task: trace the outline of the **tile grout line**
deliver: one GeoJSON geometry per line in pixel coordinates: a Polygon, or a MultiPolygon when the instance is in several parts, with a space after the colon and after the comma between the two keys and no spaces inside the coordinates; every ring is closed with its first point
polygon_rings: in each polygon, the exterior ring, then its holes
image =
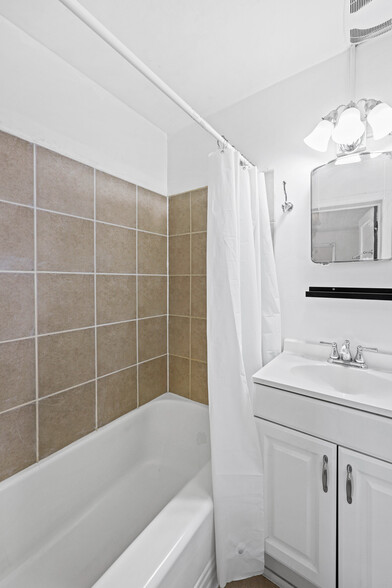
{"type": "MultiPolygon", "coordinates": [[[[38,212],[44,212],[68,217],[106,225],[124,229],[133,231],[137,231],[163,237],[167,235],[153,231],[149,231],[145,229],[140,229],[136,227],[130,227],[126,225],[122,225],[101,220],[94,218],[85,217],[72,214],[61,211],[58,211],[39,207],[35,207],[38,212]]],[[[23,207],[33,209],[35,206],[10,201],[2,199],[0,199],[0,203],[23,207]]],[[[93,168],[94,174],[97,171],[93,168]]]]}
{"type": "Polygon", "coordinates": [[[166,221],[167,241],[166,245],[167,265],[167,283],[166,294],[167,298],[166,311],[166,346],[167,356],[166,367],[167,371],[166,384],[166,392],[170,392],[170,366],[169,343],[169,318],[170,306],[169,308],[170,300],[170,265],[169,244],[170,232],[169,217],[170,211],[169,200],[169,196],[167,196],[166,221]]]}
{"type": "MultiPolygon", "coordinates": [[[[172,355],[179,358],[188,360],[192,359],[190,357],[186,357],[178,354],[173,353],[172,355]]],[[[202,364],[207,364],[207,361],[198,359],[193,359],[192,361],[202,364]]]]}
{"type": "Polygon", "coordinates": [[[192,367],[192,317],[191,305],[192,303],[192,193],[191,190],[189,194],[190,220],[189,218],[190,226],[190,249],[189,260],[190,266],[189,270],[190,274],[189,278],[190,282],[189,299],[189,352],[188,350],[189,358],[189,398],[191,398],[192,367]]]}
{"type": "MultiPolygon", "coordinates": [[[[41,402],[47,398],[50,398],[69,391],[92,383],[96,381],[116,374],[138,366],[134,363],[123,368],[101,375],[91,379],[57,391],[46,395],[38,399],[38,403],[41,402]]],[[[35,398],[34,400],[6,409],[0,412],[0,415],[7,413],[25,406],[36,404],[37,400],[35,398]]],[[[164,354],[146,359],[138,363],[141,365],[159,359],[163,357],[167,357],[165,352],[164,354]]]]}
{"type": "Polygon", "coordinates": [[[95,429],[99,428],[98,427],[98,361],[97,338],[97,267],[97,255],[96,222],[96,170],[94,167],[93,176],[93,188],[94,210],[94,224],[93,228],[94,232],[94,349],[95,353],[94,357],[95,367],[94,366],[95,372],[95,429]]]}
{"type": "MultiPolygon", "coordinates": [[[[38,339],[54,335],[59,335],[65,333],[70,333],[79,331],[83,330],[94,329],[95,325],[90,325],[86,326],[72,329],[67,329],[60,331],[56,331],[45,333],[39,334],[37,335],[38,339]]],[[[137,318],[118,321],[111,323],[102,323],[95,326],[99,327],[104,327],[133,322],[136,322],[137,318]]],[[[36,335],[29,335],[31,336],[17,338],[0,341],[0,345],[25,340],[34,339],[36,335]]],[[[147,319],[166,317],[166,314],[162,314],[160,315],[154,315],[145,317],[141,317],[137,320],[149,320],[147,319]]]]}
{"type": "Polygon", "coordinates": [[[36,154],[36,146],[34,142],[33,147],[33,199],[34,239],[34,322],[35,320],[34,328],[35,350],[35,394],[36,416],[36,437],[35,441],[36,445],[36,461],[39,461],[39,393],[38,355],[38,287],[37,264],[37,177],[36,154]]]}
{"type": "Polygon", "coordinates": [[[135,258],[136,275],[135,279],[136,285],[136,298],[135,302],[136,306],[136,367],[136,391],[137,395],[136,402],[137,407],[141,406],[140,405],[139,390],[139,320],[138,322],[139,316],[138,291],[138,251],[139,232],[138,231],[138,202],[139,196],[138,187],[137,184],[135,188],[136,206],[136,243],[135,252],[136,260],[135,258]]]}
{"type": "MultiPolygon", "coordinates": [[[[172,238],[175,237],[187,236],[187,235],[191,234],[191,229],[189,232],[185,233],[178,233],[171,235],[172,238]]],[[[192,231],[192,234],[202,234],[207,233],[206,229],[201,231],[192,231]]]]}
{"type": "MultiPolygon", "coordinates": [[[[93,276],[94,272],[63,271],[54,270],[37,270],[36,274],[44,274],[67,275],[82,275],[93,276]]],[[[96,275],[101,276],[122,276],[127,277],[136,276],[136,273],[127,273],[105,272],[96,272],[96,275]]],[[[34,270],[8,270],[0,269],[0,274],[35,274],[34,270]]],[[[151,274],[153,273],[144,274],[140,273],[139,276],[148,277],[167,277],[167,274],[151,274]]],[[[173,274],[173,277],[189,277],[191,274],[173,274]]],[[[205,277],[207,274],[193,274],[193,276],[205,277]]]]}

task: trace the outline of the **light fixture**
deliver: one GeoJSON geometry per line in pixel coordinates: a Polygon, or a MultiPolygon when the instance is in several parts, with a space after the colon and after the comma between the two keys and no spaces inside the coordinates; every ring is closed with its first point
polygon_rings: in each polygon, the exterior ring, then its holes
{"type": "Polygon", "coordinates": [[[361,113],[354,103],[350,103],[342,112],[333,130],[332,135],[333,141],[339,145],[354,145],[360,140],[365,130],[365,126],[361,119],[361,113]]]}
{"type": "Polygon", "coordinates": [[[334,123],[325,116],[318,124],[315,128],[304,140],[307,145],[313,149],[318,151],[323,152],[327,151],[329,142],[334,128],[334,123]]]}
{"type": "Polygon", "coordinates": [[[335,165],[343,165],[348,164],[357,163],[361,162],[361,157],[358,153],[356,154],[346,155],[337,159],[336,158],[335,165]]]}
{"type": "Polygon", "coordinates": [[[338,148],[338,155],[344,155],[366,149],[367,123],[371,128],[374,140],[378,140],[392,133],[392,108],[386,103],[378,100],[361,98],[359,101],[339,106],[323,118],[314,129],[303,141],[310,147],[318,151],[327,151],[331,137],[338,148]]]}
{"type": "Polygon", "coordinates": [[[367,120],[372,129],[373,133],[373,138],[376,140],[383,138],[392,132],[392,109],[389,105],[384,102],[377,101],[375,105],[369,108],[369,111],[367,115],[367,120]]]}

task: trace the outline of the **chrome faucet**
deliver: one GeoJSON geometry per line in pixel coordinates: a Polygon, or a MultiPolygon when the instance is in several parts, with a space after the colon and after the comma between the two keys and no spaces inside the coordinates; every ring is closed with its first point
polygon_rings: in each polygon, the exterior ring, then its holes
{"type": "Polygon", "coordinates": [[[351,362],[352,358],[350,346],[350,342],[349,340],[345,340],[341,347],[340,354],[340,359],[345,362],[351,362]]]}
{"type": "Polygon", "coordinates": [[[360,368],[364,369],[368,368],[363,356],[363,351],[378,352],[378,348],[365,347],[358,345],[355,357],[353,360],[352,357],[349,340],[345,340],[341,348],[340,354],[338,351],[338,347],[336,342],[330,342],[320,341],[321,344],[326,345],[331,345],[331,351],[328,360],[329,363],[360,368]]]}

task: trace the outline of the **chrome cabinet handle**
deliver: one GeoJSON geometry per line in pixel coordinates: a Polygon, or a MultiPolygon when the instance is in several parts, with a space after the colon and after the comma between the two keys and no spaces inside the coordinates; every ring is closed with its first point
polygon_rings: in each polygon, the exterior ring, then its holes
{"type": "Polygon", "coordinates": [[[352,472],[352,467],[351,465],[347,465],[347,470],[346,468],[347,473],[346,480],[346,495],[348,504],[352,504],[352,487],[353,483],[352,472]]]}
{"type": "Polygon", "coordinates": [[[325,454],[323,457],[322,476],[322,482],[323,490],[326,494],[328,491],[328,458],[325,454]]]}

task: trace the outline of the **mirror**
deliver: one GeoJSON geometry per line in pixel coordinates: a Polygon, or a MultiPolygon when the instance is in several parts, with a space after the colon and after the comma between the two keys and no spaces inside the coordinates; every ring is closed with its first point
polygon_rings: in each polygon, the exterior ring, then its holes
{"type": "Polygon", "coordinates": [[[355,262],[392,259],[392,152],[376,152],[345,156],[313,170],[311,177],[311,220],[312,262],[324,264],[343,262],[355,262]]]}

